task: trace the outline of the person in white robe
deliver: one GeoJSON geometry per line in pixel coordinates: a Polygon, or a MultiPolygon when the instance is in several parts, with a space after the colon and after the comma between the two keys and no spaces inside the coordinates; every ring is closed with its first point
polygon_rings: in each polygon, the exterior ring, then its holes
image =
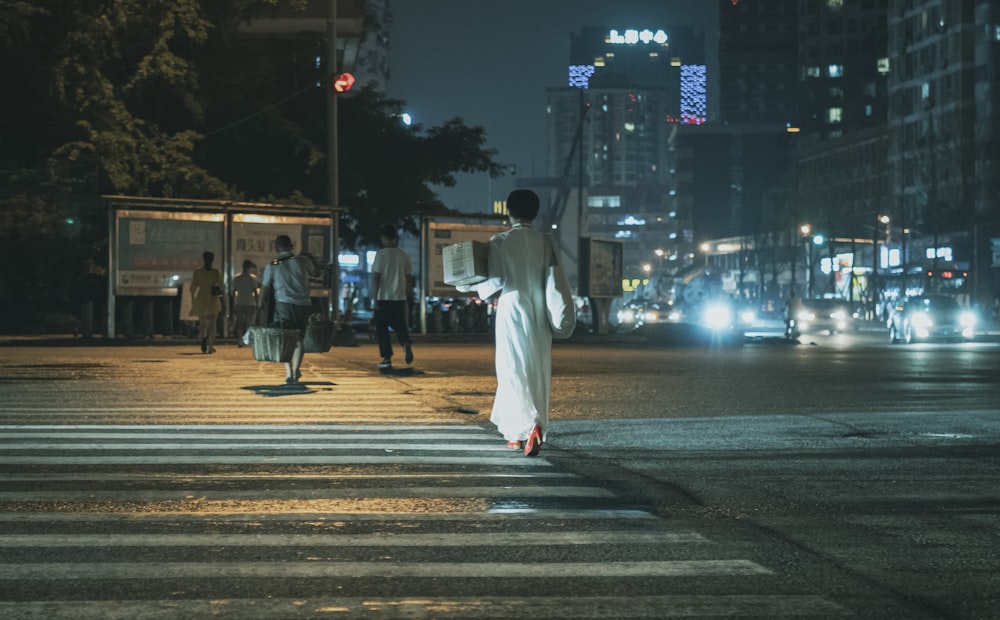
{"type": "Polygon", "coordinates": [[[507,206],[512,228],[493,236],[489,241],[488,279],[465,290],[475,290],[483,300],[498,294],[495,319],[495,357],[497,388],[490,418],[512,449],[523,449],[526,456],[536,456],[544,439],[548,424],[550,398],[552,333],[547,314],[545,296],[545,271],[548,265],[547,247],[541,234],[531,226],[540,207],[538,195],[529,190],[515,190],[508,196],[507,206]]]}

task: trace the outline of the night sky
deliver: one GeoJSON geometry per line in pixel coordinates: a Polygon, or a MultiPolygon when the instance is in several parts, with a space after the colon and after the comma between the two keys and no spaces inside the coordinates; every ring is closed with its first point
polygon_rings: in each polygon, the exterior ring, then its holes
{"type": "MultiPolygon", "coordinates": [[[[497,149],[500,163],[516,165],[518,176],[545,176],[546,88],[566,85],[570,37],[584,27],[669,29],[673,25],[689,25],[705,31],[707,47],[717,46],[717,3],[711,0],[507,0],[500,2],[481,0],[393,0],[391,7],[394,21],[391,31],[389,96],[404,101],[415,122],[430,127],[458,116],[468,125],[485,128],[489,147],[497,149]]],[[[456,189],[441,188],[439,194],[448,206],[467,212],[488,212],[491,186],[487,175],[461,175],[456,189]]],[[[503,199],[514,186],[513,177],[504,177],[492,182],[492,199],[503,199]]],[[[717,56],[715,49],[706,50],[710,73],[717,56]]]]}

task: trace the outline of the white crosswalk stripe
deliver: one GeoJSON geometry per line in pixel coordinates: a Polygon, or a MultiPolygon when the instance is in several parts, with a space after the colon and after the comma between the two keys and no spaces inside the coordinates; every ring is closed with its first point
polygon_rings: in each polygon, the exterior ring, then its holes
{"type": "Polygon", "coordinates": [[[543,457],[530,459],[505,449],[494,434],[475,426],[448,424],[242,424],[70,425],[37,423],[0,425],[0,618],[291,618],[319,616],[401,618],[563,618],[741,616],[760,617],[844,615],[845,610],[828,599],[788,588],[775,570],[737,554],[696,531],[676,527],[580,477],[560,470],[543,457]],[[739,592],[728,590],[734,576],[744,580],[739,592]]]}

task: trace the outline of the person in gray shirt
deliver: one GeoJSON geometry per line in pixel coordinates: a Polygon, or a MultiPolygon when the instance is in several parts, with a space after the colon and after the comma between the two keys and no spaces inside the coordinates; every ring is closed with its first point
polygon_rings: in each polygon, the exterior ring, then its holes
{"type": "Polygon", "coordinates": [[[300,335],[290,362],[286,362],[286,384],[297,384],[302,375],[300,369],[304,351],[303,341],[307,327],[311,304],[309,293],[309,277],[317,272],[316,261],[306,253],[293,255],[293,243],[288,235],[279,235],[275,240],[275,247],[279,254],[276,258],[265,266],[261,286],[261,293],[258,298],[258,312],[273,289],[275,303],[272,327],[296,330],[300,335]]]}

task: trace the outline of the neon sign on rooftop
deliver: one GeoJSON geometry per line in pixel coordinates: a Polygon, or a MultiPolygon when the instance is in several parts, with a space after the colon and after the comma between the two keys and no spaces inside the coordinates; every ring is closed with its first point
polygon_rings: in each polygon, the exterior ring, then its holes
{"type": "Polygon", "coordinates": [[[606,38],[606,42],[611,44],[632,45],[640,43],[647,44],[655,43],[661,45],[666,44],[668,40],[667,34],[661,29],[654,32],[648,29],[639,30],[635,29],[626,29],[622,34],[618,30],[612,29],[606,38]]]}

